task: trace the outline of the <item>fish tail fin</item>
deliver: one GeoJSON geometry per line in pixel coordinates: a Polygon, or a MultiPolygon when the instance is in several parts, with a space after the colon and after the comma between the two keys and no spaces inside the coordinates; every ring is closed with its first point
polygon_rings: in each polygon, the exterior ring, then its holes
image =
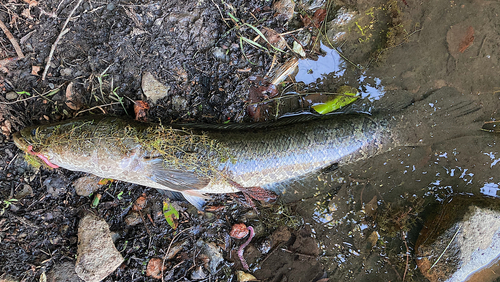
{"type": "Polygon", "coordinates": [[[423,99],[412,104],[402,111],[401,121],[398,125],[398,131],[405,135],[402,141],[402,145],[408,145],[436,143],[469,135],[478,134],[481,128],[482,122],[481,116],[483,113],[482,107],[478,104],[470,94],[461,93],[457,89],[449,87],[443,87],[430,93],[423,99]]]}

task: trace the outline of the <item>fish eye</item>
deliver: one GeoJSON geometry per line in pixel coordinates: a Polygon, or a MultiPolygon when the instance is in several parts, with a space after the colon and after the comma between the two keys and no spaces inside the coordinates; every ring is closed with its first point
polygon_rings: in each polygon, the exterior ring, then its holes
{"type": "Polygon", "coordinates": [[[36,127],[35,129],[32,129],[31,134],[33,136],[35,136],[37,131],[36,127]]]}

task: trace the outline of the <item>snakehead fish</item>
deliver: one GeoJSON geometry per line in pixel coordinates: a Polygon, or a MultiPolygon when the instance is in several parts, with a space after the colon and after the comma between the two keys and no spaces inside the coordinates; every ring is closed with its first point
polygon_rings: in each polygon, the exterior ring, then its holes
{"type": "Polygon", "coordinates": [[[414,145],[422,142],[415,129],[423,129],[425,120],[434,113],[434,117],[440,118],[428,105],[422,104],[419,111],[415,111],[411,114],[407,111],[397,115],[368,116],[364,115],[351,115],[268,128],[245,130],[205,130],[178,128],[159,124],[142,123],[124,118],[105,116],[94,116],[65,121],[54,124],[28,127],[14,135],[15,144],[24,151],[37,156],[50,166],[85,172],[99,176],[182,193],[187,200],[199,208],[204,204],[203,198],[205,193],[233,193],[257,187],[269,189],[275,184],[309,174],[335,164],[340,166],[358,161],[385,152],[402,145],[414,145]]]}

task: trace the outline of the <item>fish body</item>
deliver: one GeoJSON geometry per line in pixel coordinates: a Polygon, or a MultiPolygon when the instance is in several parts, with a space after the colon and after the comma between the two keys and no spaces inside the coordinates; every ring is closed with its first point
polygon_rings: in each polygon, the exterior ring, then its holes
{"type": "Polygon", "coordinates": [[[199,198],[206,193],[226,193],[239,192],[245,187],[270,187],[275,184],[309,174],[334,164],[342,165],[354,162],[389,150],[402,144],[402,140],[395,133],[395,121],[362,115],[317,120],[283,126],[248,130],[209,130],[189,129],[140,122],[112,116],[96,116],[66,121],[50,125],[45,125],[26,128],[14,135],[15,144],[25,152],[30,145],[32,151],[45,157],[51,164],[74,171],[82,171],[102,177],[115,179],[160,189],[170,190],[183,193],[185,197],[199,207],[201,203],[199,198]]]}

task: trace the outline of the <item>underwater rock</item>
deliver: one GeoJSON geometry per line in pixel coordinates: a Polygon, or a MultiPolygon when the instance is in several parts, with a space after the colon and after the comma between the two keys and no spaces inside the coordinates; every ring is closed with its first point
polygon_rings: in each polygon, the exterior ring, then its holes
{"type": "Polygon", "coordinates": [[[431,281],[480,281],[491,281],[500,276],[497,263],[500,256],[500,202],[496,199],[488,199],[476,197],[456,196],[448,203],[441,206],[438,212],[433,212],[425,223],[416,243],[417,264],[423,275],[431,281]]]}
{"type": "Polygon", "coordinates": [[[79,223],[77,260],[75,270],[80,278],[87,282],[92,281],[100,281],[105,278],[121,265],[124,260],[122,256],[115,246],[112,240],[108,224],[103,220],[91,214],[87,214],[79,223]]]}

